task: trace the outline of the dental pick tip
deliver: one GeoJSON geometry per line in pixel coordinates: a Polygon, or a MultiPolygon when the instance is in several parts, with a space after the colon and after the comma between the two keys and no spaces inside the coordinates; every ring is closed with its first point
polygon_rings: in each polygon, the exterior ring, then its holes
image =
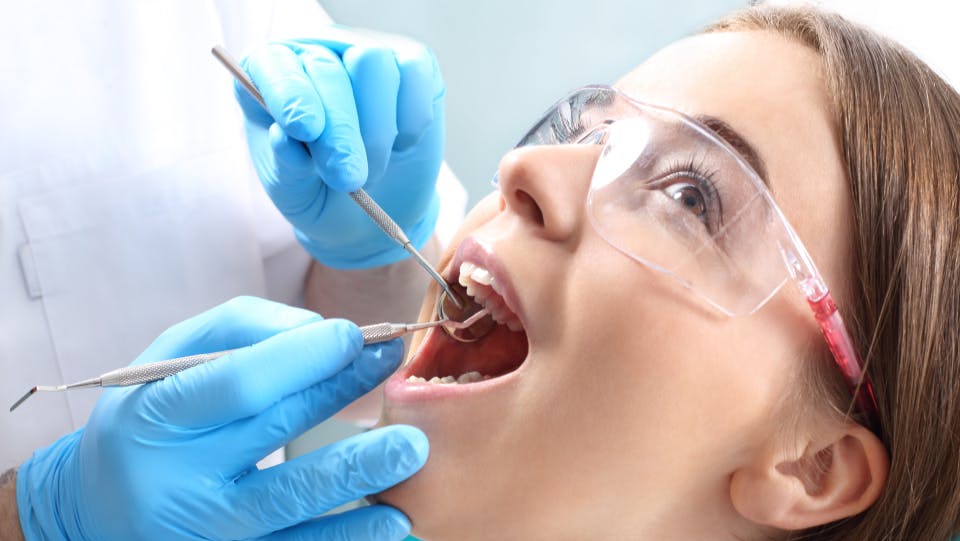
{"type": "Polygon", "coordinates": [[[16,409],[30,397],[39,391],[47,391],[51,392],[64,390],[68,387],[63,385],[60,386],[34,386],[10,407],[8,411],[12,412],[16,409]]]}
{"type": "Polygon", "coordinates": [[[9,409],[10,412],[12,412],[17,408],[31,396],[38,391],[38,387],[35,386],[32,388],[14,403],[9,409]]]}

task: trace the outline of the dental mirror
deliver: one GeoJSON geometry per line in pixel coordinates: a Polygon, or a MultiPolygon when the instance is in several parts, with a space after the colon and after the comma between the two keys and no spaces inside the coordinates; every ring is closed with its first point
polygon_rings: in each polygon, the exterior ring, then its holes
{"type": "MultiPolygon", "coordinates": [[[[483,308],[480,304],[472,301],[459,284],[454,284],[454,288],[460,295],[462,307],[449,297],[446,291],[442,291],[438,297],[436,307],[438,316],[441,320],[446,319],[460,322],[465,321],[483,308]]],[[[472,325],[465,328],[441,327],[449,336],[458,341],[466,343],[473,342],[487,335],[496,324],[492,317],[488,314],[472,325]]]]}

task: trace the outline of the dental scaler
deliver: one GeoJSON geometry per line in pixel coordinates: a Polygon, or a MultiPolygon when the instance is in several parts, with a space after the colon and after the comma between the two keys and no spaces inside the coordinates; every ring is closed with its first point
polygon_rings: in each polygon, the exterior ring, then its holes
{"type": "MultiPolygon", "coordinates": [[[[69,384],[54,386],[34,386],[12,405],[8,411],[12,412],[30,397],[38,392],[54,392],[84,388],[127,386],[143,384],[166,378],[187,369],[222,357],[237,350],[232,349],[222,351],[182,357],[145,364],[125,367],[110,371],[97,377],[69,384]]],[[[364,345],[374,344],[388,341],[406,334],[438,326],[459,329],[465,329],[483,319],[487,314],[487,310],[480,310],[462,322],[445,319],[420,323],[392,323],[386,322],[360,327],[364,345]]]]}

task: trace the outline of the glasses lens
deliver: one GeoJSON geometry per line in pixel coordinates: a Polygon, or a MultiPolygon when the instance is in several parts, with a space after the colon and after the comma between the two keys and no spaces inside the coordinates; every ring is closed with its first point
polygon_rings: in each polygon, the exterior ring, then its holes
{"type": "Polygon", "coordinates": [[[762,184],[749,167],[728,147],[691,120],[675,112],[647,106],[605,127],[605,144],[592,178],[587,211],[595,228],[610,244],[634,258],[662,272],[672,275],[726,313],[737,315],[749,314],[765,302],[784,282],[786,274],[779,247],[784,234],[781,221],[762,184]]]}
{"type": "Polygon", "coordinates": [[[536,123],[518,143],[517,147],[532,145],[573,144],[580,141],[583,136],[609,120],[629,114],[633,108],[632,104],[623,101],[618,93],[610,87],[597,86],[582,88],[562,99],[545,112],[540,121],[536,123]]]}
{"type": "MultiPolygon", "coordinates": [[[[629,102],[625,102],[617,91],[608,86],[587,86],[577,90],[557,102],[544,113],[541,118],[520,140],[515,146],[516,148],[534,145],[550,145],[583,143],[596,144],[603,141],[591,137],[585,142],[584,136],[591,136],[597,133],[597,129],[612,119],[629,114],[635,108],[629,102]]],[[[494,173],[490,183],[495,187],[499,186],[498,174],[494,173]]]]}
{"type": "Polygon", "coordinates": [[[649,267],[672,276],[725,313],[744,316],[756,310],[780,288],[787,278],[782,252],[792,250],[793,239],[760,179],[738,154],[706,128],[678,112],[634,102],[611,87],[583,87],[555,104],[516,145],[599,144],[605,145],[595,169],[588,198],[588,214],[595,229],[612,246],[649,267]]]}

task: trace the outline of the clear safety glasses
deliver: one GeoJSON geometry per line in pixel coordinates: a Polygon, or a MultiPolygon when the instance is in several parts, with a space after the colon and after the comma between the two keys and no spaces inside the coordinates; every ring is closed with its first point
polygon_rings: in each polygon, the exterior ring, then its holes
{"type": "Polygon", "coordinates": [[[864,424],[880,434],[874,393],[848,331],[825,284],[807,252],[758,174],[735,149],[707,126],[679,112],[636,101],[609,86],[591,86],[577,90],[554,105],[517,145],[594,144],[603,146],[592,177],[586,205],[590,223],[611,246],[643,264],[673,278],[720,311],[731,316],[749,315],[758,310],[791,278],[807,300],[851,392],[864,424]]]}

